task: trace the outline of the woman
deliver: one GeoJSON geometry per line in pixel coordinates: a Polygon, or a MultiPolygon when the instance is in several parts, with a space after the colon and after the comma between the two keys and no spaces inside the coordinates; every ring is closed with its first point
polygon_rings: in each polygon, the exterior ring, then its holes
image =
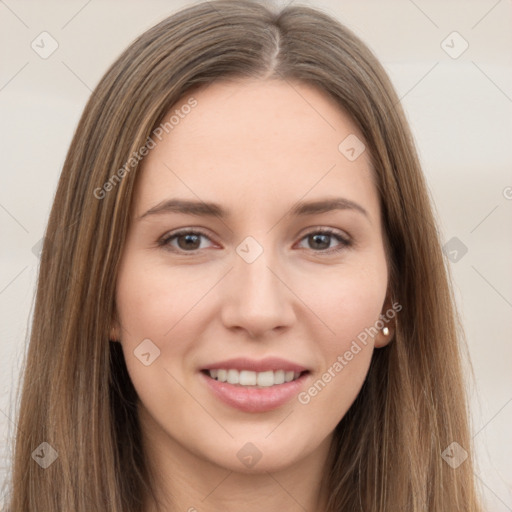
{"type": "Polygon", "coordinates": [[[248,1],[214,0],[182,10],[141,35],[108,70],[88,102],[68,152],[54,202],[43,247],[33,324],[24,375],[13,464],[10,511],[208,511],[219,510],[401,511],[481,511],[475,487],[455,309],[425,182],[400,102],[384,70],[364,44],[337,21],[310,7],[290,6],[279,10],[248,1]]]}

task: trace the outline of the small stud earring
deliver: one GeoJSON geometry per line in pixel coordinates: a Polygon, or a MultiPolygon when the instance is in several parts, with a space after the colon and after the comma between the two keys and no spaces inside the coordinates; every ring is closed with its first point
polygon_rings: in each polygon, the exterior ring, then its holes
{"type": "Polygon", "coordinates": [[[389,335],[389,329],[388,327],[384,327],[382,331],[385,336],[389,335]]]}

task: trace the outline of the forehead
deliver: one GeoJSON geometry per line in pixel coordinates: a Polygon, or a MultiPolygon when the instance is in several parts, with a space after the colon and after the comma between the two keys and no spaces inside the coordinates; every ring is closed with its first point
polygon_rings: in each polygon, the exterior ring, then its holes
{"type": "Polygon", "coordinates": [[[237,206],[270,209],[271,205],[284,202],[288,203],[327,195],[349,195],[351,199],[365,202],[368,210],[377,208],[377,200],[368,152],[364,151],[357,159],[350,161],[340,149],[340,144],[348,137],[356,137],[362,142],[363,138],[352,119],[325,93],[308,84],[275,80],[268,81],[240,80],[217,82],[183,96],[164,117],[164,122],[173,117],[172,129],[162,133],[161,140],[155,139],[156,145],[144,159],[136,195],[136,214],[141,214],[160,200],[175,196],[208,200],[214,198],[215,202],[226,204],[236,210],[237,206]],[[196,101],[193,108],[183,108],[192,101],[196,101]]]}
{"type": "Polygon", "coordinates": [[[237,150],[237,154],[244,149],[253,154],[263,148],[270,157],[276,158],[285,149],[296,153],[302,143],[307,143],[300,148],[301,153],[308,152],[315,154],[318,148],[337,154],[340,136],[360,133],[351,119],[325,92],[305,83],[276,80],[228,80],[214,83],[193,93],[184,95],[170,110],[165,119],[179,112],[192,96],[197,102],[197,106],[179,119],[173,116],[176,123],[170,134],[165,134],[169,150],[175,150],[177,145],[184,149],[197,148],[198,144],[215,151],[215,155],[226,156],[233,154],[230,142],[237,150]],[[221,138],[224,145],[217,147],[213,142],[221,138]],[[267,153],[271,150],[275,150],[273,156],[267,153]]]}

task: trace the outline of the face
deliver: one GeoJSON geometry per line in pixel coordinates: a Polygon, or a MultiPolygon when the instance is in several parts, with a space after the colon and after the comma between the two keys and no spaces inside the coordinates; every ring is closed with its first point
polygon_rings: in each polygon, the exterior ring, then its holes
{"type": "Polygon", "coordinates": [[[182,113],[145,157],[135,193],[132,219],[118,275],[116,297],[118,319],[114,336],[121,342],[128,370],[140,400],[139,408],[142,425],[164,451],[183,453],[236,472],[273,471],[286,468],[327,447],[334,429],[354,401],[367,374],[373,350],[386,344],[389,337],[381,332],[385,313],[388,276],[379,202],[367,150],[359,154],[363,138],[351,119],[321,92],[305,84],[276,81],[218,82],[194,94],[195,108],[181,108],[191,97],[187,96],[172,109],[182,113]],[[339,200],[336,207],[315,207],[314,203],[339,200]]]}

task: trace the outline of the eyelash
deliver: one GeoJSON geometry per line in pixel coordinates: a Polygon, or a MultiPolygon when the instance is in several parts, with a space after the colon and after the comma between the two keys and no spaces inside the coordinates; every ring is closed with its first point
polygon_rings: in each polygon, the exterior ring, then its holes
{"type": "MultiPolygon", "coordinates": [[[[328,228],[322,228],[305,234],[301,239],[301,241],[310,236],[318,234],[328,235],[337,239],[340,243],[339,247],[330,249],[312,250],[313,252],[321,254],[329,254],[338,253],[352,245],[352,241],[349,239],[342,236],[335,230],[328,228]]],[[[194,255],[202,249],[197,249],[190,251],[186,251],[182,249],[170,248],[171,247],[169,243],[173,239],[187,234],[200,235],[206,238],[211,239],[208,235],[200,230],[184,229],[165,236],[162,239],[158,241],[158,246],[162,247],[173,252],[184,254],[190,253],[194,255]]]]}

